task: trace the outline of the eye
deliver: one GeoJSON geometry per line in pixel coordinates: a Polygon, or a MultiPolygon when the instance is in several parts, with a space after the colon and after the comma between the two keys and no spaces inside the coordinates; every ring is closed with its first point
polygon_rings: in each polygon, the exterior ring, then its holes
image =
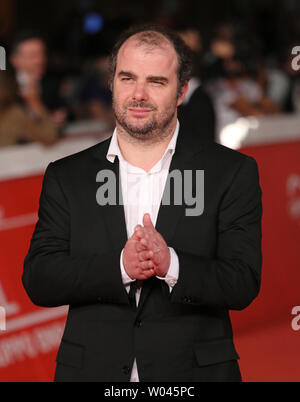
{"type": "Polygon", "coordinates": [[[121,80],[121,81],[126,82],[132,81],[132,78],[130,77],[123,77],[121,80]]]}
{"type": "Polygon", "coordinates": [[[157,86],[162,86],[165,84],[163,82],[159,81],[151,81],[151,83],[157,86]]]}

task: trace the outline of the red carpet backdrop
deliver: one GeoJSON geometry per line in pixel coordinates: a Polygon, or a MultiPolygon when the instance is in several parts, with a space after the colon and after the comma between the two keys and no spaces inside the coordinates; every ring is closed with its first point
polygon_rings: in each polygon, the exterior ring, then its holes
{"type": "Polygon", "coordinates": [[[292,323],[296,317],[292,314],[293,308],[300,305],[299,289],[300,271],[300,141],[242,149],[241,151],[254,157],[258,162],[260,173],[260,178],[263,195],[263,251],[262,286],[258,298],[245,310],[241,312],[232,312],[232,316],[236,345],[241,358],[240,365],[244,381],[300,381],[300,332],[292,328],[292,323]]]}
{"type": "Polygon", "coordinates": [[[37,217],[38,203],[42,180],[42,175],[20,179],[0,182],[1,203],[0,236],[1,251],[0,258],[1,271],[0,286],[0,305],[5,307],[6,315],[6,331],[0,333],[0,381],[48,381],[52,379],[55,356],[60,341],[64,327],[66,309],[46,309],[38,308],[31,303],[22,287],[21,278],[23,260],[26,254],[37,217]]]}

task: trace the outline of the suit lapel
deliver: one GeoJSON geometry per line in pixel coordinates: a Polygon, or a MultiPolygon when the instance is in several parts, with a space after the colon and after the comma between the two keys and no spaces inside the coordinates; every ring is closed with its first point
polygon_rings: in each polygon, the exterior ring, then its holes
{"type": "MultiPolygon", "coordinates": [[[[176,231],[177,224],[178,224],[185,211],[186,206],[184,202],[183,191],[182,189],[182,199],[183,201],[181,205],[175,205],[171,190],[170,205],[164,205],[161,203],[155,228],[163,237],[168,245],[171,247],[173,237],[176,231]]],[[[179,134],[175,153],[173,156],[169,170],[169,174],[176,170],[180,171],[183,178],[184,170],[192,170],[196,168],[194,157],[202,150],[202,146],[198,140],[191,137],[183,139],[179,134]]],[[[151,278],[148,280],[143,282],[142,290],[138,307],[139,312],[141,310],[154,285],[156,278],[151,278]]],[[[165,291],[164,284],[161,280],[162,289],[163,293],[165,291]]],[[[165,185],[164,196],[168,188],[165,185]]]]}
{"type": "MultiPolygon", "coordinates": [[[[175,233],[177,225],[184,213],[186,207],[184,197],[184,188],[182,188],[182,201],[181,205],[174,205],[174,197],[172,197],[172,185],[171,190],[170,205],[164,205],[161,203],[156,224],[156,229],[164,238],[167,244],[171,246],[173,237],[175,233]]],[[[187,138],[185,144],[179,132],[179,134],[175,154],[173,156],[169,171],[169,175],[176,171],[180,172],[181,177],[184,178],[184,171],[196,169],[194,158],[202,149],[202,145],[197,146],[197,142],[187,138]]],[[[168,188],[165,186],[164,193],[164,197],[168,188]]],[[[183,179],[181,183],[184,183],[183,179]]]]}
{"type": "Polygon", "coordinates": [[[122,194],[120,182],[119,166],[119,162],[118,157],[115,158],[114,163],[112,163],[106,159],[106,156],[110,141],[110,139],[99,144],[99,148],[96,148],[94,154],[98,160],[100,158],[99,171],[104,170],[112,171],[115,178],[116,188],[116,205],[105,205],[101,206],[101,215],[106,225],[107,232],[112,245],[114,250],[121,250],[124,246],[127,241],[127,234],[125,217],[123,204],[122,199],[122,194]]]}
{"type": "MultiPolygon", "coordinates": [[[[178,223],[184,211],[184,202],[180,205],[175,205],[173,195],[172,188],[170,185],[170,205],[165,205],[161,202],[158,214],[156,225],[156,229],[163,237],[168,245],[170,245],[178,223]]],[[[170,164],[169,174],[172,174],[173,171],[177,170],[183,174],[183,164],[181,159],[175,153],[172,159],[171,166],[170,164]]],[[[167,180],[162,199],[166,196],[167,191],[167,186],[168,180],[167,180]]]]}

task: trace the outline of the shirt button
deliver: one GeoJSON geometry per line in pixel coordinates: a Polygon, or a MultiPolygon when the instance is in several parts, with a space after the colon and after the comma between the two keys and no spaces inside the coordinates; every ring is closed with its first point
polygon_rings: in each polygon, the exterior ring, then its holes
{"type": "Polygon", "coordinates": [[[126,375],[128,375],[130,372],[130,368],[128,366],[124,366],[122,369],[122,372],[126,375]]]}

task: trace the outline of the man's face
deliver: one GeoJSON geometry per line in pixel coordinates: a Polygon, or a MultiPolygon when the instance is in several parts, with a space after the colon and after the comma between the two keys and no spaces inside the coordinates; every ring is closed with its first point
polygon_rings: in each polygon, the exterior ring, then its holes
{"type": "Polygon", "coordinates": [[[162,44],[162,46],[149,49],[147,45],[141,44],[140,45],[134,37],[126,41],[119,51],[117,61],[116,70],[113,83],[113,103],[114,111],[116,116],[117,124],[133,137],[145,140],[160,134],[169,126],[176,121],[177,115],[177,108],[183,101],[186,90],[184,87],[182,95],[178,98],[178,79],[177,75],[178,61],[176,53],[172,46],[167,42],[162,44]]]}
{"type": "Polygon", "coordinates": [[[38,79],[42,77],[44,73],[45,69],[46,61],[46,52],[44,43],[39,39],[31,39],[25,41],[19,45],[16,51],[12,56],[12,63],[16,70],[20,72],[26,73],[38,79]]]}

